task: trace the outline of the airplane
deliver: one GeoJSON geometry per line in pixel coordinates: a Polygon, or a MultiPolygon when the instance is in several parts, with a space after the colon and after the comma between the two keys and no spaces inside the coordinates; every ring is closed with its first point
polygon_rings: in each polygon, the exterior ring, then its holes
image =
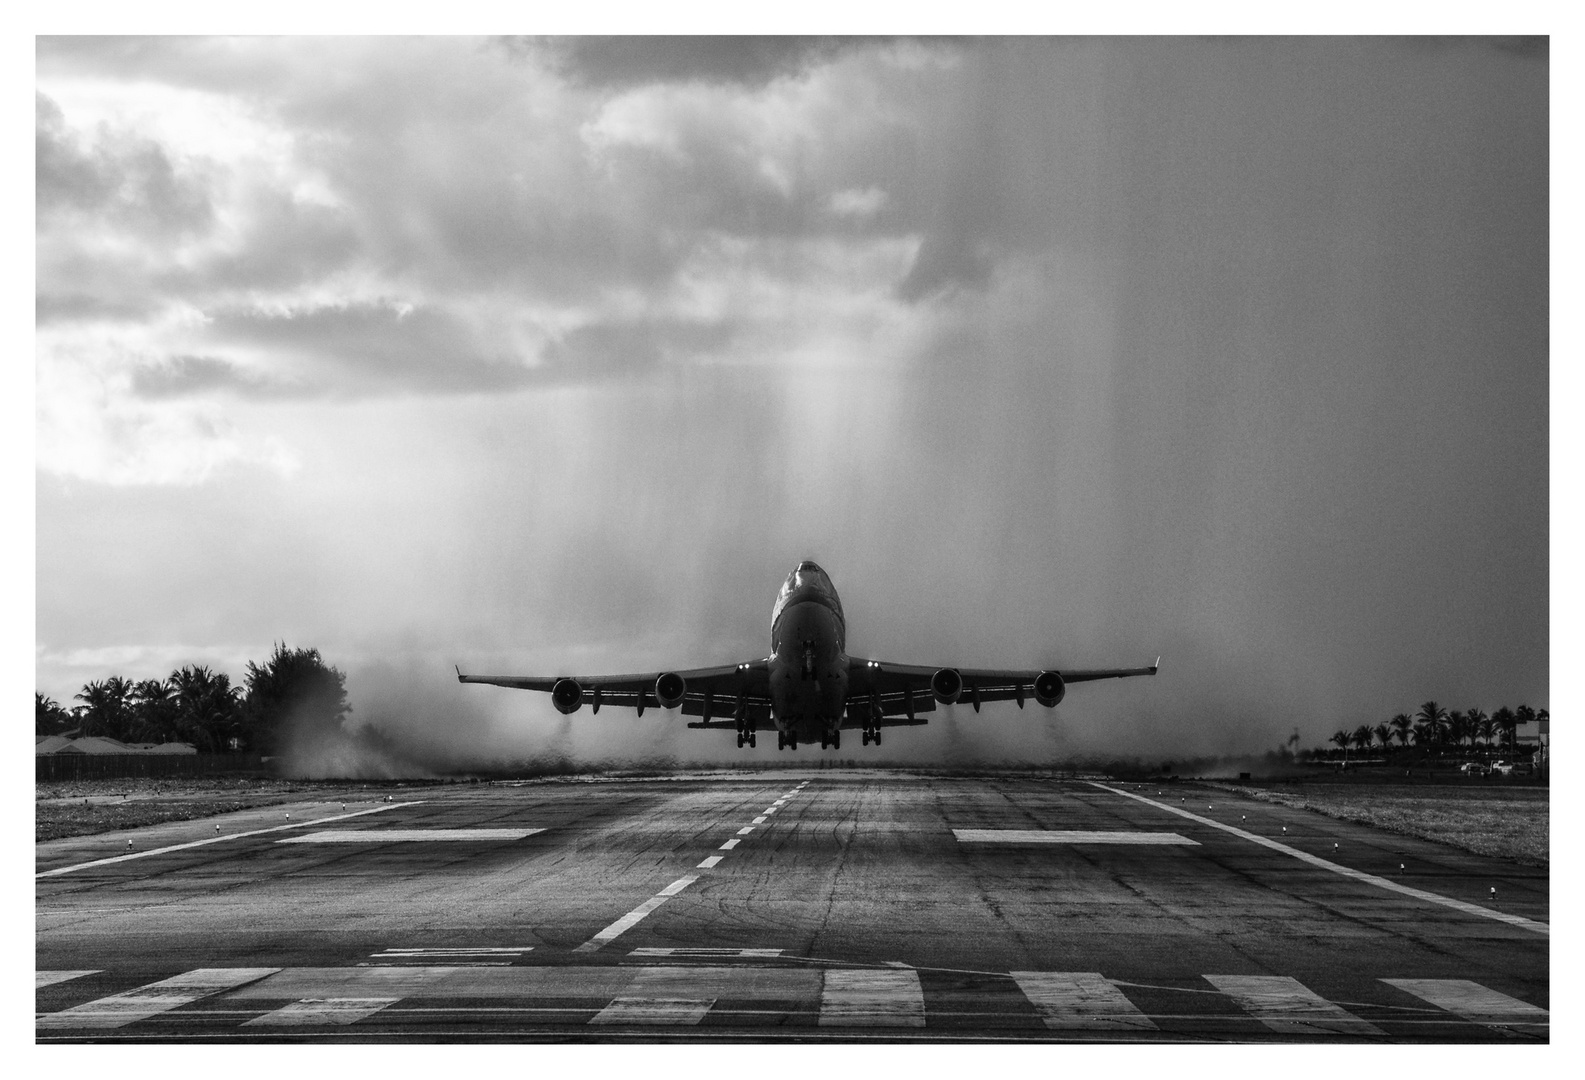
{"type": "Polygon", "coordinates": [[[770,656],[736,664],[691,670],[608,676],[505,676],[465,675],[457,668],[458,681],[549,692],[555,708],[564,715],[577,712],[587,700],[595,714],[604,705],[636,708],[639,716],[651,705],[701,718],[688,728],[735,730],[738,748],[756,746],[756,732],[776,730],[779,748],[796,750],[801,742],[820,738],[821,748],[839,749],[843,729],[861,728],[864,745],[881,745],[881,728],[927,724],[920,714],[967,699],[977,713],[984,702],[1015,700],[1022,709],[1027,695],[1048,709],[1059,704],[1069,683],[1156,674],[1160,660],[1141,668],[1012,670],[900,665],[846,655],[846,623],[840,600],[827,573],[807,559],[793,569],[782,586],[772,612],[770,656]]]}

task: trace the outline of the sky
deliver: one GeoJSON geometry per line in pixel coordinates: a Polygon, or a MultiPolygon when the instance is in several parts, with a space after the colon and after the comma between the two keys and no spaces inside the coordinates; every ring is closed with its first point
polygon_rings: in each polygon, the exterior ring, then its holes
{"type": "Polygon", "coordinates": [[[665,714],[560,717],[542,695],[455,684],[453,671],[586,674],[703,666],[765,655],[775,589],[800,558],[819,560],[843,595],[852,654],[921,665],[1162,666],[1158,677],[1073,687],[1057,711],[955,708],[886,740],[888,758],[915,762],[1256,753],[1418,708],[1548,704],[1549,63],[1547,46],[1513,39],[556,39],[39,38],[36,59],[36,687],[66,703],[88,678],[157,676],[197,662],[240,676],[277,641],[318,650],[347,674],[355,724],[379,731],[403,760],[445,769],[514,758],[772,760],[665,714]]]}

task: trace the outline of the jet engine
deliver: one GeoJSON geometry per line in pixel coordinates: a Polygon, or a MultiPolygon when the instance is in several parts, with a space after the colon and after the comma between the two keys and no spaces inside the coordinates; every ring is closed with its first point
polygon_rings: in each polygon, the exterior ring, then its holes
{"type": "Polygon", "coordinates": [[[931,690],[937,702],[943,704],[953,704],[959,700],[963,689],[963,679],[956,669],[938,669],[932,676],[930,682],[931,690]]]}
{"type": "Polygon", "coordinates": [[[686,690],[686,681],[682,676],[674,672],[665,672],[658,676],[655,685],[655,695],[660,705],[667,709],[674,709],[682,704],[686,690]]]}
{"type": "Polygon", "coordinates": [[[1065,682],[1057,671],[1048,670],[1042,672],[1036,679],[1033,685],[1034,696],[1041,705],[1050,708],[1056,706],[1063,698],[1065,694],[1065,682]]]}
{"type": "Polygon", "coordinates": [[[581,707],[583,696],[583,690],[581,686],[576,680],[569,678],[563,678],[556,681],[552,687],[551,694],[552,701],[556,709],[563,714],[570,714],[576,712],[581,707]]]}

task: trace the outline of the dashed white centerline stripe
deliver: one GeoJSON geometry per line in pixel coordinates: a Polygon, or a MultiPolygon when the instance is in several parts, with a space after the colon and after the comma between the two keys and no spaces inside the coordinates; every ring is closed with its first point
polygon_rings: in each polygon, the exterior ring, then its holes
{"type": "Polygon", "coordinates": [[[727,840],[722,844],[718,850],[731,850],[737,846],[740,842],[740,840],[736,838],[727,840]]]}
{"type": "Polygon", "coordinates": [[[768,819],[765,815],[755,817],[752,821],[752,823],[757,825],[762,824],[768,819]]]}
{"type": "Polygon", "coordinates": [[[708,869],[713,867],[722,861],[723,856],[718,855],[714,855],[708,857],[698,864],[697,868],[702,869],[708,869]]]}
{"type": "Polygon", "coordinates": [[[742,827],[738,831],[738,836],[744,836],[754,832],[754,825],[742,827]]]}
{"type": "Polygon", "coordinates": [[[123,854],[37,873],[36,878],[62,875],[82,869],[112,864],[134,859],[226,841],[291,829],[297,829],[420,804],[423,800],[409,802],[386,804],[357,811],[301,822],[210,837],[190,842],[123,854]]]}
{"type": "Polygon", "coordinates": [[[1384,889],[1458,910],[1467,914],[1488,918],[1548,936],[1551,932],[1548,924],[1404,885],[1394,881],[1338,864],[1260,835],[1166,804],[1094,781],[1088,781],[1094,786],[1240,837],[1260,845],[1286,854],[1314,866],[1384,889]]]}
{"type": "Polygon", "coordinates": [[[663,904],[666,900],[679,893],[698,879],[698,875],[688,875],[673,882],[654,896],[605,928],[588,941],[576,947],[573,951],[581,953],[597,951],[632,927],[663,904]]]}

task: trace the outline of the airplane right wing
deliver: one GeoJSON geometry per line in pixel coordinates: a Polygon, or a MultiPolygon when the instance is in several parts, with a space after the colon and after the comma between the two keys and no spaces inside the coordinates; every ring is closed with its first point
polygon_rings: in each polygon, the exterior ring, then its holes
{"type": "Polygon", "coordinates": [[[856,658],[849,661],[848,716],[843,726],[863,727],[879,718],[878,726],[925,724],[916,714],[935,710],[938,689],[949,702],[969,702],[977,712],[984,702],[1016,700],[1021,708],[1027,697],[1052,706],[1061,700],[1069,683],[1155,674],[1159,667],[1160,658],[1147,667],[1092,669],[989,669],[932,667],[894,664],[856,658]]]}
{"type": "Polygon", "coordinates": [[[486,684],[551,693],[554,706],[564,714],[574,712],[587,702],[596,714],[603,705],[635,708],[641,717],[647,708],[679,708],[684,715],[702,717],[702,722],[687,725],[691,727],[736,727],[739,716],[754,728],[772,728],[767,658],[737,664],[679,671],[613,675],[522,676],[514,675],[465,675],[457,671],[459,682],[486,684]]]}

